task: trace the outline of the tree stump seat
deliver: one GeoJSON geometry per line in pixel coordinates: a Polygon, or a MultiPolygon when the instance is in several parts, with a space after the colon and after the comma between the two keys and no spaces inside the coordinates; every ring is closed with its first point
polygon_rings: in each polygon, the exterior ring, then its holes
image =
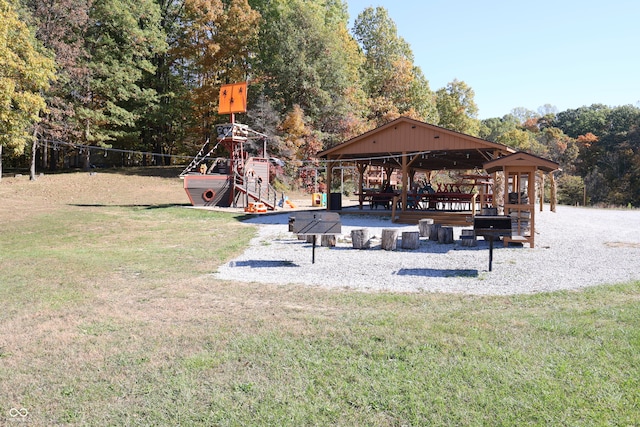
{"type": "Polygon", "coordinates": [[[369,237],[369,229],[357,229],[351,231],[352,247],[355,249],[366,249],[370,248],[371,241],[369,237]]]}
{"type": "Polygon", "coordinates": [[[418,223],[419,228],[420,236],[423,237],[429,238],[431,229],[430,225],[434,225],[434,220],[431,218],[424,218],[419,220],[419,225],[418,223]]]}
{"type": "Polygon", "coordinates": [[[401,239],[401,247],[404,249],[417,249],[419,246],[419,241],[420,233],[416,231],[416,232],[410,231],[412,232],[402,232],[401,239]]]}
{"type": "Polygon", "coordinates": [[[381,248],[385,250],[392,250],[390,251],[396,250],[397,246],[397,242],[399,231],[396,229],[383,229],[382,231],[381,248]]]}
{"type": "Polygon", "coordinates": [[[446,227],[440,227],[438,230],[438,234],[437,239],[438,243],[445,244],[450,244],[454,242],[453,235],[453,227],[449,227],[445,226],[446,227]]]}
{"type": "Polygon", "coordinates": [[[438,241],[438,239],[439,229],[442,227],[441,224],[437,224],[433,223],[434,224],[426,224],[428,235],[429,240],[434,241],[438,241]]]}
{"type": "Polygon", "coordinates": [[[475,232],[474,230],[462,230],[461,233],[460,237],[461,241],[461,245],[467,247],[473,247],[477,245],[477,241],[476,237],[475,232]]]}

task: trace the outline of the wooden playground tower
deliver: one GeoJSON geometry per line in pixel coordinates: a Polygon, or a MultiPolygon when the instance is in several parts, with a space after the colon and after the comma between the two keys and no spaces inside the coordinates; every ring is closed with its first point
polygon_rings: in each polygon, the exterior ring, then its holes
{"type": "Polygon", "coordinates": [[[254,156],[249,157],[243,146],[249,139],[256,138],[266,140],[266,136],[250,129],[248,125],[235,122],[235,114],[247,112],[247,82],[222,85],[220,92],[218,114],[230,114],[230,123],[216,125],[217,141],[214,147],[207,151],[209,141],[205,143],[200,151],[181,175],[184,181],[184,188],[193,206],[245,207],[246,211],[263,212],[276,209],[276,192],[270,184],[269,160],[266,156],[266,146],[262,157],[254,156]],[[223,146],[229,154],[228,158],[212,158],[211,155],[219,145],[223,146]]]}

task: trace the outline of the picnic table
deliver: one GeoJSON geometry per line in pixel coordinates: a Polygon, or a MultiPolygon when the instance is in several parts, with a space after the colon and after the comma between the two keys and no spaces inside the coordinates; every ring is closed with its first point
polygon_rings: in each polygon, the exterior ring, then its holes
{"type": "MultiPolygon", "coordinates": [[[[407,208],[414,210],[426,210],[430,209],[441,210],[467,210],[471,211],[475,209],[478,194],[474,193],[457,191],[442,191],[438,192],[413,192],[407,193],[407,208]]],[[[386,192],[379,190],[365,190],[361,193],[355,193],[359,196],[360,206],[362,209],[363,204],[369,204],[370,209],[381,207],[389,210],[392,206],[394,197],[398,197],[402,194],[396,191],[392,192],[386,192]]]]}
{"type": "Polygon", "coordinates": [[[473,210],[475,205],[477,194],[473,193],[455,192],[437,192],[433,193],[408,193],[407,198],[409,207],[413,209],[417,209],[456,210],[473,210]]]}
{"type": "Polygon", "coordinates": [[[378,206],[383,207],[386,209],[390,209],[392,204],[393,198],[399,195],[399,193],[393,192],[384,192],[376,190],[365,190],[361,193],[356,193],[360,198],[360,205],[362,206],[363,203],[368,203],[371,209],[376,208],[376,210],[378,206]]]}

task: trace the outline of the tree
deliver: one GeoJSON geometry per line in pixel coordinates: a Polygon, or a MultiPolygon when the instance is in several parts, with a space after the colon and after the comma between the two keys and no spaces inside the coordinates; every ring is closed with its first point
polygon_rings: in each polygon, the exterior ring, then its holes
{"type": "Polygon", "coordinates": [[[562,174],[558,179],[558,202],[562,204],[575,205],[583,204],[585,186],[584,181],[581,177],[568,174],[562,174]]]}
{"type": "MultiPolygon", "coordinates": [[[[84,42],[84,36],[89,26],[89,0],[30,0],[24,2],[30,12],[38,40],[48,49],[54,52],[57,69],[57,79],[44,94],[47,102],[47,112],[42,117],[42,121],[38,124],[36,132],[39,138],[45,142],[40,144],[43,167],[56,168],[58,151],[54,149],[55,144],[49,144],[45,141],[66,141],[77,140],[81,135],[81,128],[73,125],[77,108],[89,102],[87,81],[89,76],[88,55],[84,42]]],[[[32,175],[35,174],[36,149],[32,151],[32,175]]]]}
{"type": "Polygon", "coordinates": [[[494,118],[486,119],[481,122],[479,136],[484,139],[495,142],[497,142],[500,137],[506,133],[514,130],[519,127],[519,120],[514,116],[509,114],[499,118],[494,118]]]}
{"type": "Polygon", "coordinates": [[[535,135],[531,132],[521,129],[514,129],[500,136],[496,142],[509,146],[519,151],[523,151],[540,156],[545,156],[546,152],[546,148],[536,140],[535,135]]]}
{"type": "MultiPolygon", "coordinates": [[[[140,138],[140,130],[136,125],[141,116],[150,112],[158,102],[156,90],[144,86],[143,78],[146,73],[155,73],[155,68],[150,59],[166,48],[164,34],[159,27],[160,15],[158,6],[150,0],[97,0],[92,3],[90,10],[90,25],[85,36],[85,46],[90,56],[87,64],[90,71],[88,78],[88,102],[78,107],[75,119],[82,132],[81,140],[84,144],[106,147],[115,141],[124,142],[140,138]]],[[[89,150],[84,150],[84,167],[89,168],[89,150]]]]}
{"type": "Polygon", "coordinates": [[[573,138],[577,138],[579,135],[583,135],[590,132],[599,137],[608,131],[607,127],[608,123],[607,117],[610,112],[610,108],[602,104],[594,104],[588,107],[581,107],[577,109],[567,110],[557,114],[553,126],[560,128],[564,133],[573,138]]]}
{"type": "Polygon", "coordinates": [[[541,117],[550,116],[555,116],[558,112],[558,110],[556,106],[549,104],[545,104],[542,106],[538,107],[537,111],[538,113],[541,117]]]}
{"type": "Polygon", "coordinates": [[[256,6],[263,16],[254,77],[256,81],[256,92],[263,93],[280,113],[284,114],[296,105],[300,107],[313,125],[329,132],[335,131],[335,120],[329,119],[345,113],[351,108],[359,109],[358,105],[349,105],[357,99],[357,91],[349,94],[349,88],[358,88],[357,69],[359,62],[357,47],[349,38],[346,29],[347,18],[343,2],[331,1],[275,0],[271,2],[262,2],[256,6]]]}
{"type": "Polygon", "coordinates": [[[296,105],[285,117],[281,126],[283,149],[286,161],[286,168],[289,176],[293,177],[298,174],[298,186],[310,188],[311,183],[309,180],[316,175],[308,174],[309,169],[302,166],[318,166],[316,159],[317,152],[321,150],[322,145],[317,133],[308,125],[302,109],[296,105]]]}
{"type": "Polygon", "coordinates": [[[438,119],[435,98],[420,68],[414,65],[413,54],[408,43],[398,35],[396,25],[383,7],[373,8],[369,7],[358,16],[354,23],[353,32],[365,55],[365,61],[361,69],[365,90],[370,100],[370,119],[379,126],[402,115],[407,115],[425,121],[436,123],[438,119]]]}
{"type": "MultiPolygon", "coordinates": [[[[150,60],[155,70],[153,73],[144,73],[141,83],[143,87],[154,90],[157,95],[157,102],[151,105],[148,111],[137,119],[136,127],[141,130],[140,139],[131,139],[121,148],[157,153],[164,156],[159,159],[166,165],[170,163],[170,155],[176,152],[187,152],[192,155],[194,149],[191,145],[185,146],[189,129],[194,127],[193,115],[188,113],[191,109],[189,94],[185,80],[182,66],[184,61],[174,54],[180,34],[180,25],[183,20],[184,8],[184,0],[155,0],[159,8],[160,18],[159,26],[166,41],[167,49],[156,52],[150,60]]],[[[123,155],[123,165],[127,162],[123,155]]]]}
{"type": "Polygon", "coordinates": [[[213,125],[217,122],[217,103],[220,86],[225,83],[233,83],[246,80],[250,70],[249,60],[256,40],[260,15],[250,7],[246,0],[232,0],[224,2],[220,0],[185,0],[184,13],[181,18],[177,44],[172,53],[182,64],[183,76],[190,93],[189,99],[196,122],[195,138],[205,140],[210,137],[213,125]]]}
{"type": "Polygon", "coordinates": [[[2,173],[2,160],[3,148],[13,155],[22,153],[31,136],[30,131],[32,126],[39,121],[40,115],[46,108],[45,100],[41,93],[48,88],[50,81],[54,79],[54,61],[40,49],[35,38],[27,26],[19,17],[12,3],[5,0],[0,0],[0,178],[2,173]]]}
{"type": "Polygon", "coordinates": [[[636,166],[640,149],[634,137],[640,124],[640,109],[629,105],[611,108],[600,104],[595,104],[590,106],[558,113],[554,124],[568,135],[576,135],[580,153],[574,164],[576,172],[584,178],[586,190],[591,202],[620,205],[631,203],[636,205],[640,203],[636,195],[640,192],[637,186],[638,180],[637,176],[638,170],[636,166]]]}
{"type": "Polygon", "coordinates": [[[260,96],[254,99],[247,111],[248,124],[255,130],[263,134],[268,136],[268,140],[267,153],[262,154],[278,157],[282,157],[284,150],[281,146],[281,139],[278,135],[278,128],[281,122],[281,115],[274,109],[272,104],[268,102],[264,94],[260,94],[260,96]]]}
{"type": "Polygon", "coordinates": [[[516,107],[509,113],[518,119],[521,124],[525,123],[528,119],[537,119],[540,115],[534,111],[528,109],[523,107],[516,107]]]}
{"type": "Polygon", "coordinates": [[[296,105],[285,117],[281,125],[281,131],[283,135],[282,139],[283,145],[281,149],[281,153],[286,161],[289,175],[293,176],[296,170],[301,166],[304,159],[303,152],[303,148],[305,144],[305,139],[309,136],[310,132],[305,122],[304,113],[301,107],[296,105]]]}
{"type": "Polygon", "coordinates": [[[475,92],[465,82],[455,79],[444,88],[439,89],[436,93],[436,102],[439,118],[439,126],[459,132],[477,136],[480,132],[480,123],[477,118],[478,108],[474,100],[475,92]]]}
{"type": "Polygon", "coordinates": [[[619,205],[625,205],[629,204],[640,205],[640,200],[633,194],[638,194],[639,189],[632,186],[638,183],[637,168],[638,157],[640,153],[640,146],[638,136],[638,130],[640,126],[640,109],[632,106],[621,106],[611,109],[606,119],[608,129],[590,149],[591,161],[602,174],[606,183],[606,191],[604,199],[595,199],[596,202],[604,202],[619,205]]]}
{"type": "Polygon", "coordinates": [[[354,23],[353,31],[356,38],[363,50],[366,59],[362,69],[366,76],[366,91],[371,95],[386,96],[385,88],[393,78],[395,70],[393,65],[401,59],[413,64],[413,54],[408,43],[402,37],[398,36],[396,24],[389,16],[387,11],[382,7],[373,8],[369,7],[360,13],[354,23]]]}

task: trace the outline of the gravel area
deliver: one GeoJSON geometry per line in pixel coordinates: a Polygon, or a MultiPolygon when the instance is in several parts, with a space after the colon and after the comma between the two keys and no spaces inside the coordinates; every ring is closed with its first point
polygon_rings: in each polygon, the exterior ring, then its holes
{"type": "Polygon", "coordinates": [[[334,248],[316,246],[315,263],[312,263],[312,246],[288,231],[288,218],[291,212],[253,217],[246,222],[259,225],[258,233],[242,255],[221,267],[214,274],[216,278],[249,282],[283,284],[301,284],[326,288],[351,289],[370,292],[431,292],[504,295],[544,292],[640,280],[640,210],[611,210],[558,206],[557,211],[552,213],[546,205],[545,210],[536,212],[536,227],[535,248],[510,246],[506,248],[498,241],[494,247],[492,271],[488,271],[489,244],[480,238],[476,247],[463,247],[459,238],[463,227],[454,227],[455,244],[441,244],[421,238],[419,249],[403,251],[399,242],[397,251],[387,251],[380,248],[382,229],[397,228],[401,231],[418,231],[418,226],[391,223],[389,218],[346,214],[341,216],[342,234],[334,248]],[[371,249],[359,250],[352,248],[350,231],[359,228],[368,228],[370,235],[375,237],[371,249]]]}

